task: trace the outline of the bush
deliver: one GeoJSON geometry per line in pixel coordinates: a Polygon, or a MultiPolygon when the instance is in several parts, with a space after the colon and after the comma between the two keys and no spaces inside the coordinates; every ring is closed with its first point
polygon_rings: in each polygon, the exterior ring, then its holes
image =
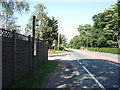
{"type": "MultiPolygon", "coordinates": [[[[65,50],[64,47],[60,46],[59,49],[60,51],[64,51],[65,50]]],[[[58,50],[58,46],[55,46],[54,49],[57,50],[58,50]]]]}
{"type": "Polygon", "coordinates": [[[120,56],[120,48],[100,48],[96,47],[98,48],[88,48],[88,50],[93,51],[104,52],[108,53],[119,54],[120,56]]]}

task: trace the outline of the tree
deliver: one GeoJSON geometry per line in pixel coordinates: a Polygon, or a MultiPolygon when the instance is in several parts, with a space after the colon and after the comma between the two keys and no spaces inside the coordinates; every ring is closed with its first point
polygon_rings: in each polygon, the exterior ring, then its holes
{"type": "Polygon", "coordinates": [[[47,24],[48,17],[47,16],[47,12],[45,12],[46,7],[42,4],[36,4],[38,5],[34,6],[35,10],[36,11],[34,11],[33,15],[32,15],[31,16],[29,20],[27,25],[26,26],[25,30],[25,34],[28,35],[32,34],[32,25],[33,17],[34,14],[35,17],[36,15],[36,20],[40,21],[40,23],[38,27],[37,25],[36,34],[36,38],[39,37],[41,37],[42,32],[41,34],[41,32],[42,28],[46,28],[44,27],[46,23],[47,24]]]}
{"type": "Polygon", "coordinates": [[[118,12],[117,12],[118,10],[117,5],[112,5],[112,7],[107,9],[102,13],[98,13],[98,14],[93,16],[92,18],[94,22],[92,33],[94,35],[94,39],[98,40],[97,41],[97,46],[100,47],[104,47],[102,46],[107,47],[118,47],[118,43],[117,45],[118,39],[118,31],[119,33],[118,26],[118,21],[117,23],[118,19],[118,12]]]}
{"type": "Polygon", "coordinates": [[[76,46],[76,42],[78,44],[78,42],[80,46],[89,47],[116,47],[120,46],[120,43],[117,42],[120,42],[120,34],[119,36],[120,30],[119,31],[120,27],[120,17],[118,17],[118,15],[120,16],[120,12],[119,7],[120,9],[120,4],[118,3],[119,4],[112,5],[111,8],[109,8],[105,10],[104,11],[104,12],[99,13],[93,16],[92,18],[94,22],[93,26],[89,25],[90,24],[83,25],[79,25],[78,30],[78,32],[81,34],[78,36],[74,36],[69,45],[73,47],[79,47],[78,46],[78,45],[76,46]],[[78,40],[79,37],[79,42],[78,40]],[[72,46],[73,45],[75,46],[72,46]]]}
{"type": "Polygon", "coordinates": [[[67,39],[64,34],[60,34],[60,42],[61,46],[66,47],[66,46],[67,42],[66,44],[67,39]]]}
{"type": "Polygon", "coordinates": [[[42,33],[41,37],[43,40],[47,40],[48,41],[50,46],[49,45],[50,49],[52,45],[54,40],[56,40],[57,42],[58,38],[58,21],[54,19],[56,18],[52,17],[52,19],[48,18],[47,21],[49,23],[47,23],[43,26],[41,31],[42,33]]]}
{"type": "MultiPolygon", "coordinates": [[[[53,41],[58,39],[58,20],[57,20],[53,17],[51,18],[47,16],[47,12],[45,12],[46,7],[42,4],[39,4],[34,7],[35,9],[34,15],[36,16],[36,20],[40,21],[40,23],[37,27],[35,31],[36,31],[36,35],[34,36],[37,38],[41,38],[39,39],[45,40],[49,42],[49,48],[51,48],[53,43],[53,41]]],[[[26,26],[26,32],[27,36],[29,34],[31,34],[32,28],[32,17],[33,17],[32,15],[27,25],[26,26]]]]}
{"type": "Polygon", "coordinates": [[[10,29],[8,30],[13,29],[15,29],[15,25],[16,27],[15,23],[17,19],[14,15],[15,13],[16,12],[20,12],[18,13],[22,14],[22,12],[27,11],[29,11],[29,7],[28,3],[24,2],[16,2],[10,1],[12,2],[0,2],[0,6],[2,7],[1,11],[0,18],[2,21],[2,27],[6,29],[10,29]]]}
{"type": "Polygon", "coordinates": [[[79,25],[78,30],[80,34],[82,46],[87,47],[91,45],[90,42],[91,44],[90,39],[91,41],[91,36],[90,31],[91,33],[91,27],[92,29],[91,25],[87,24],[85,25],[79,25]]]}

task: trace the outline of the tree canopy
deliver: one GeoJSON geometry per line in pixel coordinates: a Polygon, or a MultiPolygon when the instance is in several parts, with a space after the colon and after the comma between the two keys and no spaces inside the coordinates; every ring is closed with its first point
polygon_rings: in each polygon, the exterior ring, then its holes
{"type": "MultiPolygon", "coordinates": [[[[53,17],[51,18],[47,16],[47,12],[45,12],[46,7],[42,4],[39,4],[34,7],[35,9],[34,15],[36,16],[36,20],[39,21],[40,21],[40,22],[36,29],[36,38],[39,38],[45,40],[49,42],[49,46],[51,49],[51,47],[53,43],[53,41],[56,41],[57,43],[58,35],[58,20],[57,20],[53,17]]],[[[32,17],[34,16],[31,16],[31,17],[28,24],[27,23],[26,30],[26,35],[30,34],[28,35],[30,35],[32,30],[32,17]]]]}
{"type": "Polygon", "coordinates": [[[12,2],[0,2],[1,11],[0,9],[1,13],[0,14],[0,20],[2,21],[1,25],[2,23],[2,28],[10,30],[13,29],[18,29],[15,27],[16,25],[17,16],[16,18],[14,14],[16,13],[14,12],[19,12],[21,14],[24,12],[29,11],[29,4],[25,2],[16,2],[10,1],[12,2]]]}
{"type": "Polygon", "coordinates": [[[79,36],[72,37],[74,38],[70,41],[69,46],[74,48],[87,47],[118,47],[119,45],[118,46],[118,41],[120,40],[118,32],[119,33],[120,33],[118,24],[118,11],[119,13],[118,6],[120,4],[114,4],[116,5],[112,5],[111,8],[109,8],[105,10],[104,11],[104,12],[99,13],[93,16],[92,19],[94,21],[93,26],[89,25],[90,24],[83,25],[79,25],[78,30],[79,34],[80,32],[79,36]]]}

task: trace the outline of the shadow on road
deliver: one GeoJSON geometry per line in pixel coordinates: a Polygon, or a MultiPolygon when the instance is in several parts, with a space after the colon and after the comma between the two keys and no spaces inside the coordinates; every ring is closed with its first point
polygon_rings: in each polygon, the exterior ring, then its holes
{"type": "Polygon", "coordinates": [[[95,78],[97,78],[98,81],[103,84],[105,88],[118,88],[120,86],[119,83],[120,79],[118,73],[119,75],[118,69],[120,69],[120,68],[117,67],[111,64],[109,64],[105,61],[98,59],[81,59],[79,60],[82,64],[81,66],[77,61],[77,60],[67,60],[55,59],[55,61],[59,61],[60,63],[58,68],[55,72],[49,79],[50,79],[49,81],[44,88],[100,88],[87,72],[83,69],[82,65],[83,65],[92,73],[95,78]]]}

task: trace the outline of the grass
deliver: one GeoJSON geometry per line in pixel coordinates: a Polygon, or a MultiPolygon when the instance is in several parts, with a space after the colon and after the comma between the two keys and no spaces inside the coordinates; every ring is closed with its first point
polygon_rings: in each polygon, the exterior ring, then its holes
{"type": "Polygon", "coordinates": [[[41,84],[42,85],[44,77],[49,74],[54,72],[55,70],[58,66],[59,62],[55,61],[47,61],[42,64],[37,68],[36,69],[34,75],[34,77],[31,71],[30,73],[29,73],[23,77],[19,80],[14,83],[14,84],[9,87],[12,88],[40,88],[41,84]]]}
{"type": "Polygon", "coordinates": [[[58,54],[65,53],[68,51],[54,51],[54,54],[58,54]]]}
{"type": "Polygon", "coordinates": [[[51,54],[59,54],[69,52],[66,50],[52,50],[52,49],[48,51],[50,55],[51,54]]]}
{"type": "Polygon", "coordinates": [[[120,55],[120,48],[88,48],[88,50],[93,51],[102,52],[109,53],[116,54],[120,55]]]}

